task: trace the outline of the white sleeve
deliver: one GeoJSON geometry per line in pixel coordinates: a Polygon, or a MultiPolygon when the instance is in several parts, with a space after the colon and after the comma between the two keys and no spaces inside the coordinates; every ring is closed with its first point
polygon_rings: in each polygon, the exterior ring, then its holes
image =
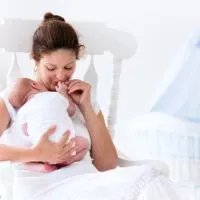
{"type": "Polygon", "coordinates": [[[0,93],[0,98],[3,99],[4,102],[9,113],[11,120],[9,127],[5,130],[3,135],[0,138],[0,143],[3,144],[16,144],[11,142],[12,141],[13,141],[10,132],[11,134],[13,130],[13,126],[12,126],[16,118],[17,113],[15,109],[14,107],[13,109],[13,107],[8,100],[9,91],[10,91],[8,87],[7,89],[6,89],[0,93]]]}
{"type": "Polygon", "coordinates": [[[98,103],[94,94],[93,93],[92,91],[91,94],[91,102],[94,110],[97,115],[100,111],[100,107],[98,103]]]}
{"type": "Polygon", "coordinates": [[[100,111],[100,108],[98,103],[95,99],[95,101],[92,101],[92,105],[95,112],[97,115],[100,111]]]}
{"type": "Polygon", "coordinates": [[[27,123],[27,118],[26,111],[25,113],[23,108],[23,112],[20,108],[17,115],[17,119],[18,123],[22,125],[23,124],[27,123]]]}
{"type": "Polygon", "coordinates": [[[10,117],[13,123],[14,120],[15,122],[17,112],[15,108],[12,106],[8,100],[8,97],[10,89],[8,88],[5,89],[5,90],[0,93],[0,98],[2,98],[10,115],[10,117]]]}

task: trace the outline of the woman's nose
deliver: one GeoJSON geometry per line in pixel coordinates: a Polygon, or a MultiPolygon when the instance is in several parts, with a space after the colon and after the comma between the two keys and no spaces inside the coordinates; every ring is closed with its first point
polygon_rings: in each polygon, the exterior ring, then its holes
{"type": "Polygon", "coordinates": [[[57,73],[56,76],[57,80],[63,82],[61,81],[66,81],[66,77],[65,73],[61,72],[57,73]]]}

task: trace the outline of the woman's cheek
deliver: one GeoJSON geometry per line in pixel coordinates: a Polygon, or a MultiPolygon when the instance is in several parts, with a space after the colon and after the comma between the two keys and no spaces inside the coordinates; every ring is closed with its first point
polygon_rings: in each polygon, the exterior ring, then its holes
{"type": "Polygon", "coordinates": [[[55,90],[55,85],[53,80],[52,80],[48,77],[47,76],[44,80],[46,87],[51,90],[55,90]]]}

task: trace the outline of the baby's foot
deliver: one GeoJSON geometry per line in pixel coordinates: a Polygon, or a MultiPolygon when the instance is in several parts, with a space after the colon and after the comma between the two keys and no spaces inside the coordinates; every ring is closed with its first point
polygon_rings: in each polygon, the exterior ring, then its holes
{"type": "Polygon", "coordinates": [[[56,170],[57,169],[59,168],[55,165],[51,165],[47,163],[45,164],[44,165],[44,170],[47,172],[51,172],[56,170]]]}
{"type": "Polygon", "coordinates": [[[64,96],[67,95],[67,85],[65,83],[59,82],[58,83],[58,84],[55,89],[56,89],[57,92],[64,96]]]}
{"type": "Polygon", "coordinates": [[[32,162],[28,163],[26,163],[24,164],[26,169],[30,171],[41,172],[46,173],[51,172],[57,169],[57,168],[56,166],[44,163],[32,162]]]}

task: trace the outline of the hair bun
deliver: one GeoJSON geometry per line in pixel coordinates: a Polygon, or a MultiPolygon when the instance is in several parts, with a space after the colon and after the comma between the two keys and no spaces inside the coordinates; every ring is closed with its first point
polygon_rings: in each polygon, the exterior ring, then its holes
{"type": "Polygon", "coordinates": [[[43,24],[44,23],[45,23],[49,21],[55,20],[65,22],[65,19],[62,17],[58,15],[55,15],[49,12],[47,12],[44,16],[43,24]]]}
{"type": "Polygon", "coordinates": [[[48,12],[44,15],[44,20],[48,20],[55,17],[54,16],[52,13],[48,12]]]}

